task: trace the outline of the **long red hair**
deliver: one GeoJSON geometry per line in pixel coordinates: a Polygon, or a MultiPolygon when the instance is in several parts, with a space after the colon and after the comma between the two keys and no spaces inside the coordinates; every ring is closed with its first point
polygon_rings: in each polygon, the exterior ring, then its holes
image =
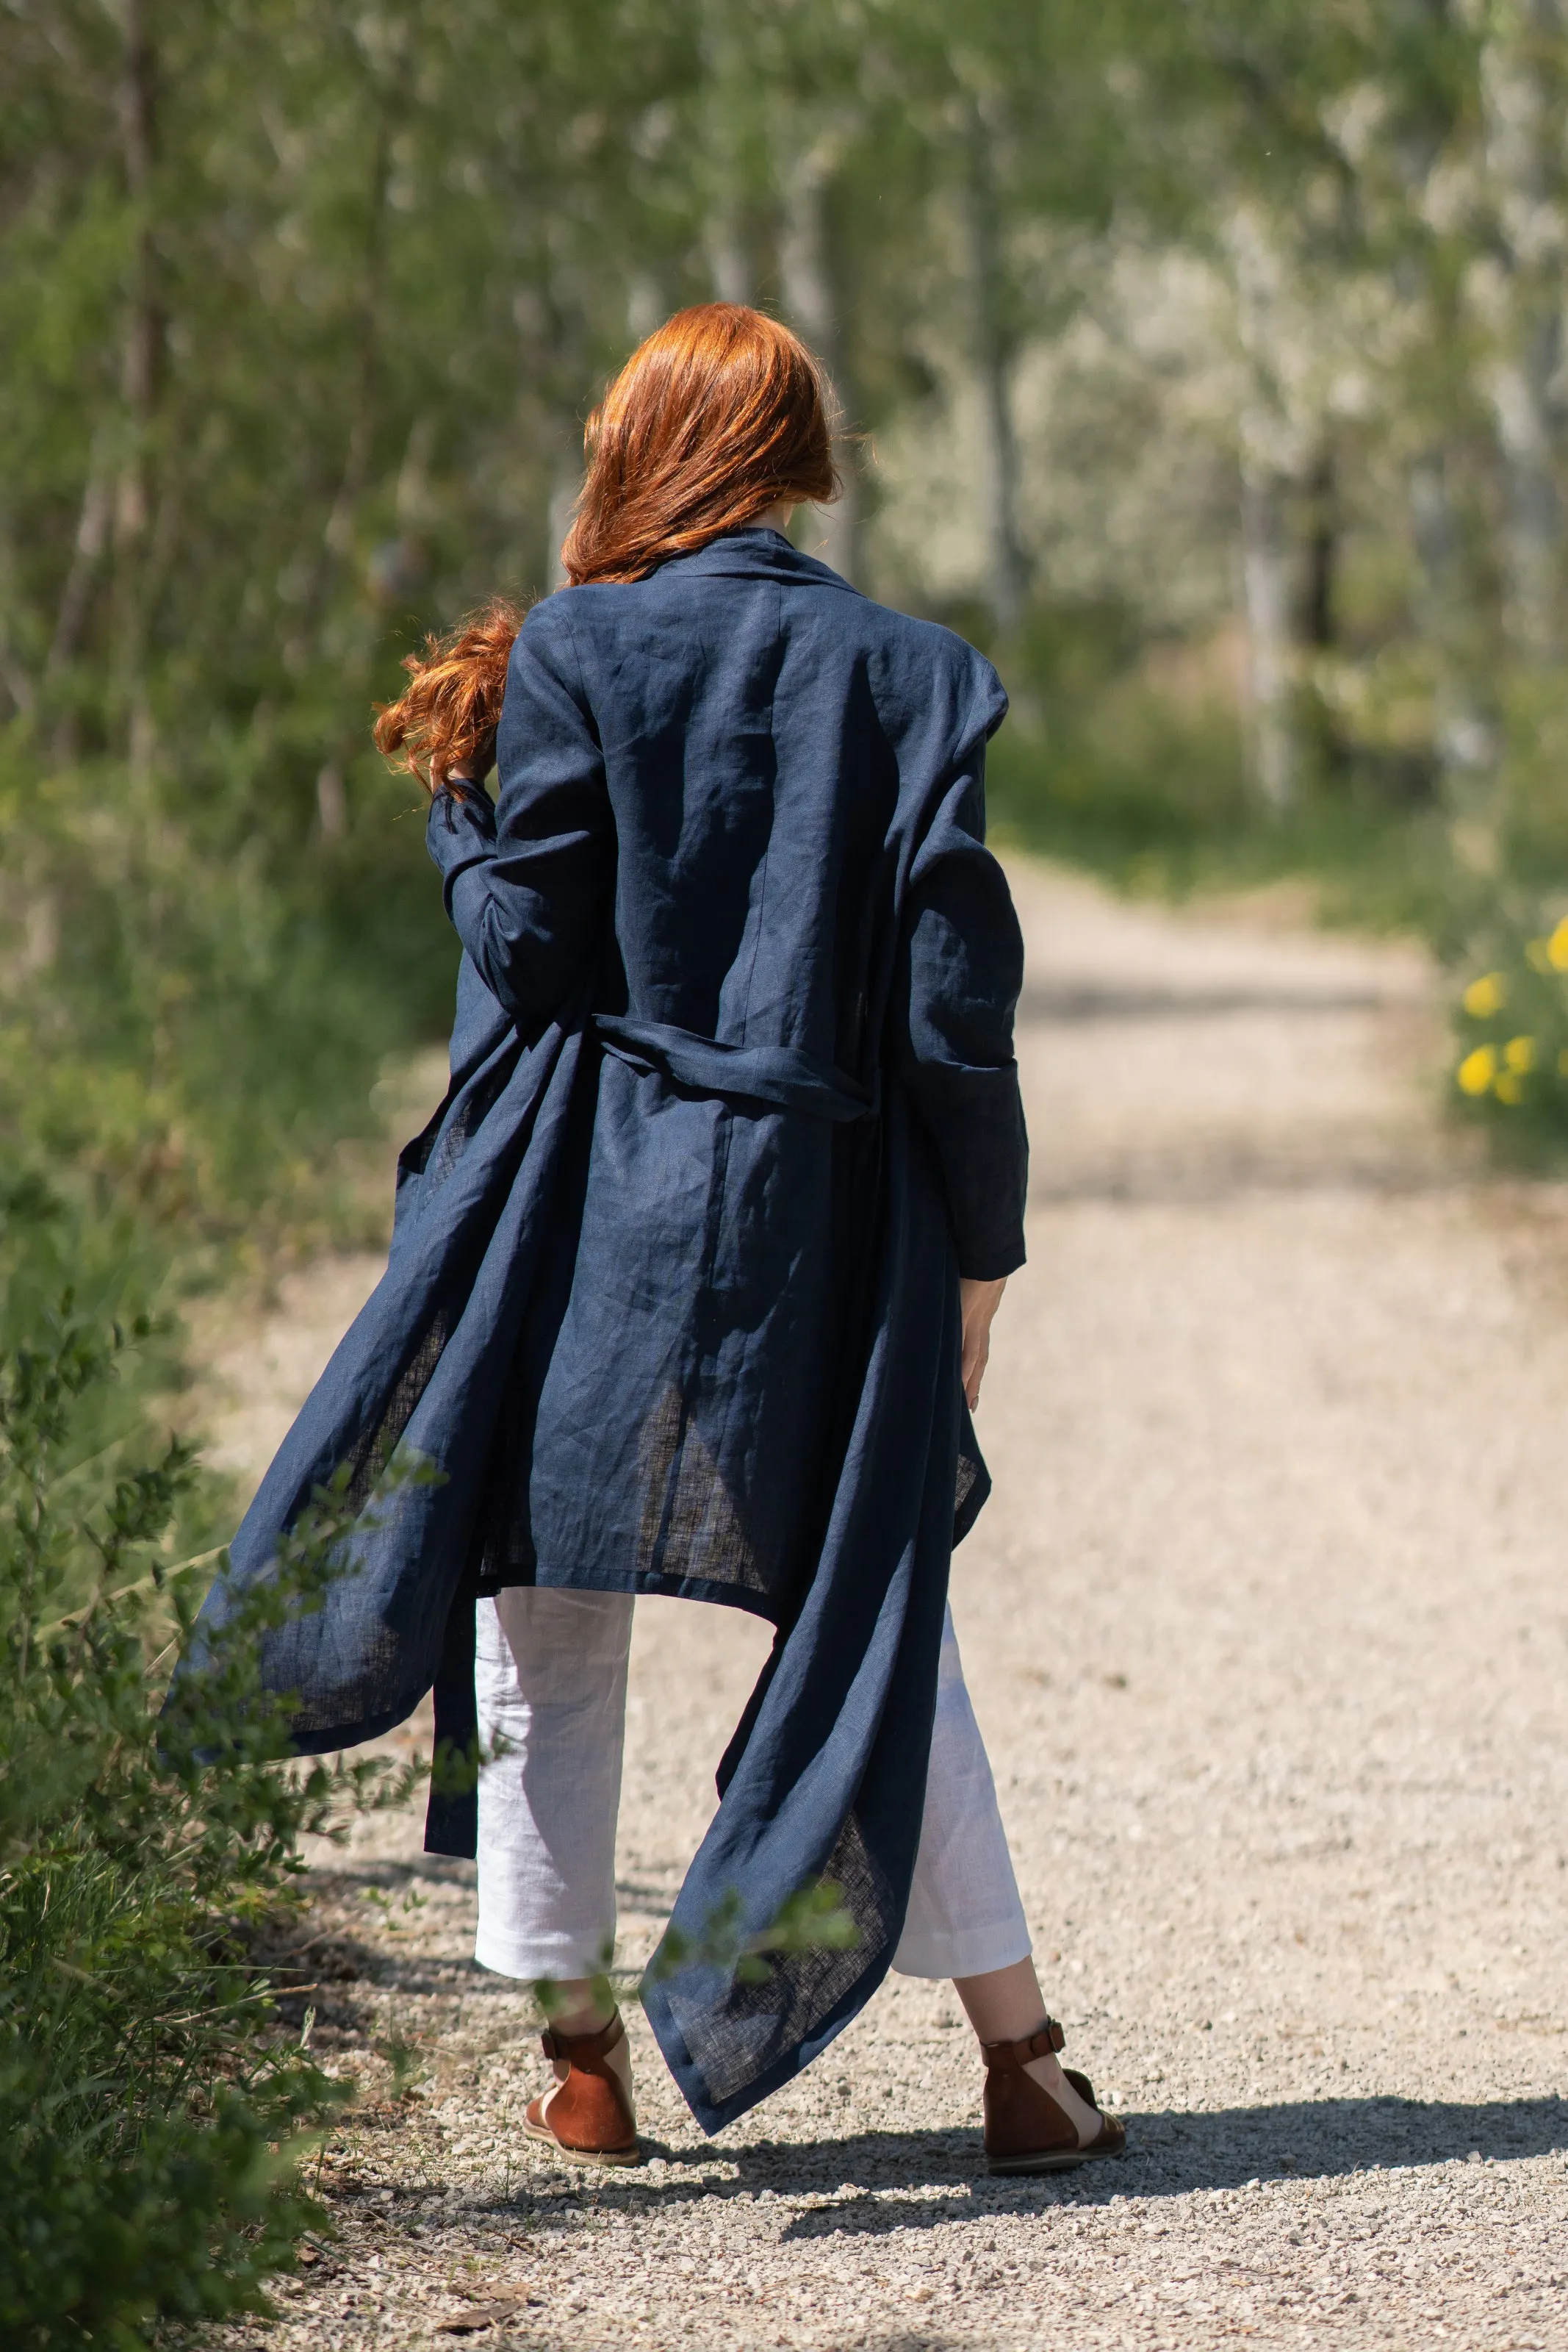
{"type": "MultiPolygon", "coordinates": [[[[585,436],[588,472],[560,556],[569,583],[636,582],[666,561],[748,523],[778,501],[825,503],[839,494],[826,378],[817,360],[786,327],[747,306],[714,302],[678,311],[633,352],[589,419],[585,436]]],[[[402,664],[412,681],[401,698],[380,709],[373,734],[382,752],[434,791],[448,769],[488,761],[498,723],[510,651],[523,616],[518,607],[498,599],[445,638],[433,636],[402,664]]]]}

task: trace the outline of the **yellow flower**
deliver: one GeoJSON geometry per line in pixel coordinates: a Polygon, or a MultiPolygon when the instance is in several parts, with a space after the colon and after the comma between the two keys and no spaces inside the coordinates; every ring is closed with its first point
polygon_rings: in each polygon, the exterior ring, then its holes
{"type": "Polygon", "coordinates": [[[1517,1106],[1522,1100],[1523,1089],[1521,1079],[1515,1074],[1505,1072],[1496,1079],[1495,1091],[1500,1100],[1511,1107],[1517,1106]]]}
{"type": "Polygon", "coordinates": [[[1509,1072],[1521,1075],[1530,1073],[1536,1065],[1536,1046],[1534,1038],[1521,1034],[1509,1041],[1504,1049],[1504,1062],[1509,1072]]]}
{"type": "Polygon", "coordinates": [[[1465,989],[1462,1000],[1465,1012],[1475,1019],[1487,1019],[1501,1010],[1507,1000],[1507,985],[1503,974],[1494,971],[1477,979],[1465,989]]]}
{"type": "Polygon", "coordinates": [[[1552,966],[1559,971],[1568,971],[1568,916],[1558,924],[1547,942],[1547,954],[1552,966]]]}
{"type": "Polygon", "coordinates": [[[1495,1049],[1489,1045],[1476,1048],[1461,1061],[1456,1073],[1457,1081],[1462,1091],[1473,1097],[1479,1097],[1488,1092],[1498,1074],[1498,1058],[1495,1049]]]}

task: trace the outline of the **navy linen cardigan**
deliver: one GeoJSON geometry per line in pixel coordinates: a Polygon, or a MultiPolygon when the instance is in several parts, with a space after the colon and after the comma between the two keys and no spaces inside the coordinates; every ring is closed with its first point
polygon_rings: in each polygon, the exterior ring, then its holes
{"type": "MultiPolygon", "coordinates": [[[[764,1931],[793,1892],[819,1874],[836,1885],[860,1932],[855,1948],[784,1955],[760,1985],[709,1963],[685,1965],[651,1990],[652,2024],[698,2122],[715,2131],[804,2066],[865,2003],[899,1937],[918,1840],[949,1556],[988,1490],[961,1391],[957,1276],[1005,1276],[1021,1264],[1027,1148],[1010,1036],[1022,945],[1002,873],[983,845],[983,749],[1007,706],[991,666],[951,633],[878,607],[770,530],[747,529],[630,583],[560,590],[530,611],[512,656],[498,742],[498,802],[477,790],[437,796],[428,835],[463,950],[448,1096],[402,1161],[390,1265],[268,1471],[204,1614],[202,1643],[215,1639],[235,1591],[264,1575],[316,1486],[348,1462],[363,1513],[324,1610],[295,1618],[269,1644],[267,1682],[293,1697],[298,1748],[314,1753],[379,1736],[436,1686],[438,1734],[469,1736],[475,1594],[519,1582],[685,1595],[751,1610],[777,1628],[773,1653],[720,1769],[721,1801],[673,1915],[689,1937],[737,1898],[743,1932],[764,1931]],[[400,1443],[445,1475],[377,1496],[376,1479],[400,1443]]],[[[473,1803],[434,1797],[427,1843],[473,1853],[473,1803]]]]}

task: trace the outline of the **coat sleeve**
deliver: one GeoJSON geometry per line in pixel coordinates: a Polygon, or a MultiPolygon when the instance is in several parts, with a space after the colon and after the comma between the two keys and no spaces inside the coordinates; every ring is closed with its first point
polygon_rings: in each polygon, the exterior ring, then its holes
{"type": "Polygon", "coordinates": [[[907,1015],[895,1025],[896,1060],[937,1152],[963,1276],[993,1280],[1015,1271],[1025,1260],[1023,1223],[1028,1169],[1028,1143],[1013,1045],[1013,1014],[1024,974],[1022,937],[1002,867],[984,845],[984,733],[977,730],[974,745],[950,777],[911,866],[902,937],[901,971],[895,1003],[907,1015]]]}
{"type": "Polygon", "coordinates": [[[549,599],[530,612],[512,653],[497,743],[498,797],[494,807],[479,791],[436,794],[426,835],[431,854],[443,874],[444,904],[467,954],[506,1012],[521,1023],[549,1013],[570,992],[602,933],[614,887],[615,845],[601,751],[581,679],[569,620],[549,599]]]}

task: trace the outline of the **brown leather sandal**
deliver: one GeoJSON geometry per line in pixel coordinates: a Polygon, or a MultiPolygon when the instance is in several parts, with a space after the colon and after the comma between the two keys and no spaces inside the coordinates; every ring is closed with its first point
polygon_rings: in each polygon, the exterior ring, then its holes
{"type": "Polygon", "coordinates": [[[1081,2099],[1101,2116],[1101,2129],[1086,2146],[1080,2144],[1076,2126],[1060,2105],[1025,2069],[1030,2061],[1061,2050],[1066,2036],[1061,2024],[1049,2017],[1041,2029],[1026,2040],[982,2044],[987,2071],[984,2095],[984,2146],[991,2175],[1060,2172],[1094,2159],[1122,2157],[1126,2146],[1125,2127],[1118,2118],[1100,2109],[1088,2077],[1074,2069],[1063,2069],[1066,2079],[1081,2099]]]}
{"type": "Polygon", "coordinates": [[[624,2026],[618,2011],[603,2027],[591,2033],[570,2036],[546,2029],[540,2042],[546,2059],[567,2063],[568,2074],[527,2105],[524,2126],[529,2136],[552,2145],[559,2153],[573,2162],[621,2166],[637,2165],[643,2161],[629,2091],[621,2073],[607,2062],[609,2053],[626,2040],[624,2026]]]}

